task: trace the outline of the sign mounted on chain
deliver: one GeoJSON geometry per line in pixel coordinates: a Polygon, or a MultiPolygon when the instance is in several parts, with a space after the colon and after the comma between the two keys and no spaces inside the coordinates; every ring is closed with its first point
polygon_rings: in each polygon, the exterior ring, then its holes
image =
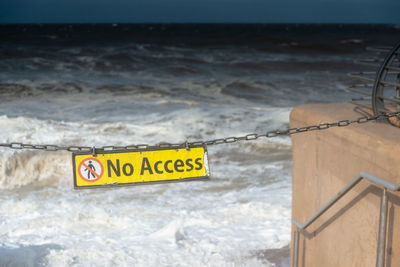
{"type": "Polygon", "coordinates": [[[74,188],[88,188],[108,186],[117,186],[156,183],[187,181],[206,179],[210,176],[206,146],[197,146],[195,147],[174,149],[168,148],[161,148],[145,150],[137,150],[109,151],[94,155],[87,153],[73,153],[72,158],[73,162],[74,188]]]}

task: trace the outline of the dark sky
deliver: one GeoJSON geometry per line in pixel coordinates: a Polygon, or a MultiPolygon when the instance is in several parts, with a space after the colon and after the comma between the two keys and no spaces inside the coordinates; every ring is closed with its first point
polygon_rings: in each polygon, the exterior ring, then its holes
{"type": "Polygon", "coordinates": [[[239,23],[360,23],[381,23],[400,24],[400,0],[0,0],[0,23],[171,23],[175,22],[182,23],[189,22],[212,23],[228,22],[239,23]]]}

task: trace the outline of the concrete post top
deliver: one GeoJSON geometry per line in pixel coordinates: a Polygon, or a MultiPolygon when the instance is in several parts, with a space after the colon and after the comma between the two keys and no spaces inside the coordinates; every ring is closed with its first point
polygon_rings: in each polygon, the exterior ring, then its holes
{"type": "MultiPolygon", "coordinates": [[[[332,104],[309,104],[296,107],[291,112],[290,117],[291,127],[299,127],[323,123],[327,123],[336,122],[342,120],[351,120],[363,116],[371,116],[373,115],[372,111],[367,111],[353,104],[347,103],[334,103],[332,104]]],[[[328,132],[331,134],[338,134],[346,136],[351,132],[352,139],[356,138],[357,135],[365,137],[369,137],[369,141],[375,140],[376,145],[386,145],[400,148],[400,129],[386,122],[381,122],[371,121],[371,122],[360,124],[355,124],[345,127],[335,127],[331,129],[323,130],[328,132]]],[[[373,145],[373,144],[369,142],[368,146],[373,145]]]]}

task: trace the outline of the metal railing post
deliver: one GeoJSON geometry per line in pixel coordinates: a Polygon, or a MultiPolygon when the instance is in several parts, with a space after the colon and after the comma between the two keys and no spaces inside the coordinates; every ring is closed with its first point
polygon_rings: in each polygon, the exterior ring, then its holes
{"type": "Polygon", "coordinates": [[[296,229],[294,233],[293,251],[292,255],[293,255],[292,263],[292,267],[298,267],[298,255],[299,237],[299,230],[296,226],[296,229]]]}
{"type": "Polygon", "coordinates": [[[298,246],[299,232],[304,230],[313,223],[328,210],[340,199],[345,195],[355,186],[362,180],[365,179],[369,181],[377,186],[383,187],[383,193],[381,198],[380,213],[379,225],[378,234],[377,255],[376,260],[376,267],[384,267],[385,262],[386,250],[387,228],[387,221],[388,199],[387,190],[393,191],[395,192],[400,191],[400,183],[395,184],[374,176],[365,172],[362,172],[352,180],[340,191],[332,198],[321,208],[310,217],[307,221],[302,224],[293,218],[292,219],[292,223],[296,226],[296,230],[294,236],[293,258],[293,262],[292,266],[297,267],[298,261],[298,246]]]}
{"type": "Polygon", "coordinates": [[[381,200],[380,210],[379,229],[377,253],[376,267],[384,267],[385,261],[386,240],[387,218],[387,209],[388,203],[387,190],[388,189],[384,188],[381,200]]]}

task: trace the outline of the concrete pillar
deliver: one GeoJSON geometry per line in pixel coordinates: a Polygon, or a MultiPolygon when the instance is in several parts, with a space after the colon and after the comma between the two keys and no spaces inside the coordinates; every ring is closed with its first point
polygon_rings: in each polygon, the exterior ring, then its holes
{"type": "MultiPolygon", "coordinates": [[[[400,182],[400,129],[383,122],[370,122],[366,123],[292,135],[293,147],[293,192],[292,217],[302,224],[357,175],[363,171],[396,184],[400,182]]],[[[357,185],[343,198],[338,202],[324,215],[299,236],[298,265],[303,267],[356,266],[364,267],[375,266],[376,262],[380,205],[381,203],[382,189],[371,184],[364,180],[357,185]]],[[[346,119],[353,119],[366,115],[373,115],[364,113],[351,104],[313,104],[298,107],[293,110],[290,117],[290,127],[299,127],[327,122],[334,122],[346,119]]],[[[388,191],[388,200],[387,240],[385,255],[386,266],[393,267],[400,266],[400,194],[388,191]]]]}

